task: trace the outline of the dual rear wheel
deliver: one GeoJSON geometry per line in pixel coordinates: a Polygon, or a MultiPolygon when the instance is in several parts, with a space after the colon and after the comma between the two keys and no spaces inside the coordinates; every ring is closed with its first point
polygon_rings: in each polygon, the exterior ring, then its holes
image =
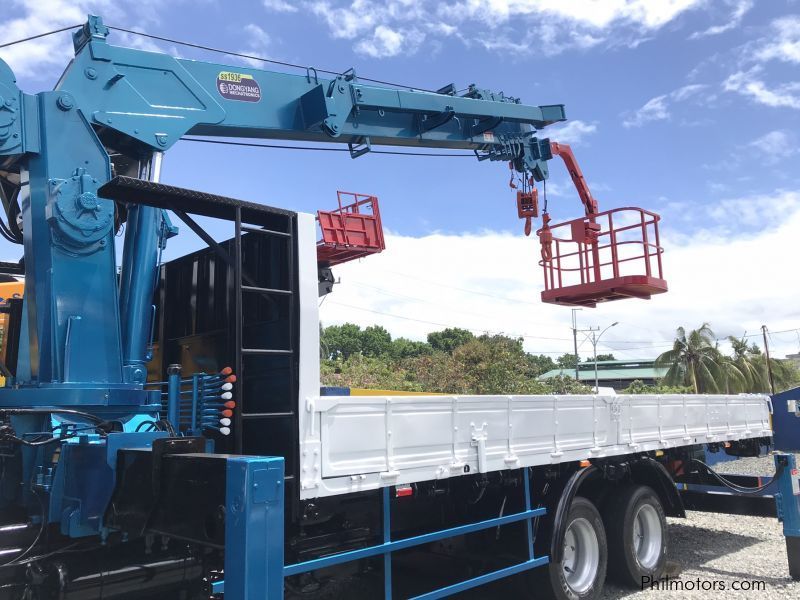
{"type": "Polygon", "coordinates": [[[640,589],[644,581],[658,579],[665,569],[667,547],[667,532],[665,515],[659,497],[647,486],[630,484],[618,487],[605,499],[602,515],[593,502],[586,498],[578,496],[574,499],[568,516],[561,560],[533,571],[546,580],[544,587],[555,600],[594,600],[600,596],[607,575],[619,584],[640,589]]]}

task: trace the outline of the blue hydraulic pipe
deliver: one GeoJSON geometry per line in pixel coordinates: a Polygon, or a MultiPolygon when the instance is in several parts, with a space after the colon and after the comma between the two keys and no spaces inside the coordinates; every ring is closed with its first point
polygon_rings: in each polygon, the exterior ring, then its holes
{"type": "Polygon", "coordinates": [[[181,365],[177,364],[172,364],[168,366],[168,389],[167,412],[167,419],[177,431],[179,424],[180,394],[180,383],[181,365]]]}
{"type": "MultiPolygon", "coordinates": [[[[159,257],[161,216],[160,209],[142,205],[133,205],[129,210],[123,254],[122,269],[120,280],[120,315],[122,334],[123,377],[126,382],[143,383],[146,379],[146,368],[148,344],[151,331],[152,311],[152,302],[156,281],[159,257]]],[[[157,151],[140,171],[140,177],[155,182],[159,181],[163,153],[157,151]]]]}

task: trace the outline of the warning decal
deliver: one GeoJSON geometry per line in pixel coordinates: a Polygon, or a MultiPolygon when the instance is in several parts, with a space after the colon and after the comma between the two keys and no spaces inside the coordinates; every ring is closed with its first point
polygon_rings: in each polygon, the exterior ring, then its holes
{"type": "Polygon", "coordinates": [[[227,99],[232,100],[250,102],[259,102],[261,98],[261,90],[259,84],[251,75],[224,71],[219,73],[217,80],[217,88],[221,96],[227,99]]]}

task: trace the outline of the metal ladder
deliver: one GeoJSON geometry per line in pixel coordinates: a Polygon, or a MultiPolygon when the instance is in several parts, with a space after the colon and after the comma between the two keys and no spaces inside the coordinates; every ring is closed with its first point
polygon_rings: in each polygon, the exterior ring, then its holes
{"type": "MultiPolygon", "coordinates": [[[[294,223],[292,217],[286,215],[286,232],[242,223],[242,208],[237,206],[235,210],[235,233],[233,245],[234,328],[234,345],[236,382],[234,386],[235,398],[239,399],[234,416],[234,445],[236,454],[252,454],[256,453],[245,439],[245,422],[251,420],[267,421],[274,420],[292,421],[287,424],[293,437],[297,438],[297,408],[294,403],[289,403],[288,410],[274,410],[253,412],[248,406],[245,387],[248,376],[247,356],[289,356],[287,377],[294,386],[297,379],[297,362],[290,357],[295,356],[296,324],[296,285],[294,250],[294,223]],[[246,294],[259,295],[268,299],[276,299],[280,297],[289,297],[287,318],[289,323],[288,347],[259,347],[249,343],[245,345],[244,323],[251,321],[256,316],[247,312],[246,294]],[[243,269],[244,240],[250,235],[282,239],[286,244],[285,255],[288,262],[286,266],[288,287],[264,287],[243,269]]],[[[297,457],[293,457],[293,467],[288,468],[285,477],[287,487],[291,486],[296,477],[294,471],[297,467],[297,457]]],[[[296,438],[291,447],[297,448],[296,438]]],[[[289,464],[291,457],[286,457],[289,464]]]]}

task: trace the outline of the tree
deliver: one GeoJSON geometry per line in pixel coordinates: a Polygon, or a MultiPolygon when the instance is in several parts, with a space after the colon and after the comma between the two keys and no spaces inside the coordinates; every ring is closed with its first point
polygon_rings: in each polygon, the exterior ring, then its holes
{"type": "Polygon", "coordinates": [[[429,333],[427,337],[428,342],[434,350],[436,350],[452,354],[455,349],[464,344],[476,338],[470,331],[458,328],[448,328],[441,331],[429,333]]]}
{"type": "Polygon", "coordinates": [[[612,361],[616,360],[615,356],[611,353],[607,353],[609,354],[598,354],[596,358],[598,362],[603,361],[612,361]]]}
{"type": "Polygon", "coordinates": [[[361,334],[361,351],[364,356],[377,357],[385,355],[389,353],[392,345],[392,339],[390,334],[384,327],[377,325],[366,327],[361,334]]]}
{"type": "Polygon", "coordinates": [[[680,386],[652,385],[647,385],[642,381],[637,379],[632,381],[626,388],[620,390],[619,394],[683,394],[692,393],[693,391],[692,387],[680,386]]]}
{"type": "Polygon", "coordinates": [[[580,362],[580,358],[571,353],[565,353],[559,357],[556,361],[559,368],[564,369],[569,369],[573,370],[576,368],[576,364],[580,362]]]}
{"type": "Polygon", "coordinates": [[[422,355],[432,354],[433,350],[429,343],[411,340],[401,337],[393,340],[389,352],[390,356],[396,359],[403,359],[415,357],[422,355]]]}
{"type": "Polygon", "coordinates": [[[723,381],[722,373],[718,362],[720,354],[716,346],[715,336],[708,323],[704,323],[699,329],[693,330],[687,334],[683,326],[677,329],[673,348],[663,353],[656,359],[655,364],[656,368],[666,368],[667,370],[662,382],[669,386],[689,386],[697,393],[719,392],[720,388],[719,382],[723,381]]]}
{"type": "Polygon", "coordinates": [[[324,329],[321,340],[322,342],[322,347],[326,349],[329,358],[342,358],[347,359],[352,355],[361,353],[362,349],[362,332],[360,326],[350,323],[344,323],[346,324],[330,326],[324,329]]]}
{"type": "Polygon", "coordinates": [[[535,370],[537,377],[542,374],[557,368],[556,364],[550,356],[540,354],[538,355],[528,355],[527,359],[535,370]]]}

